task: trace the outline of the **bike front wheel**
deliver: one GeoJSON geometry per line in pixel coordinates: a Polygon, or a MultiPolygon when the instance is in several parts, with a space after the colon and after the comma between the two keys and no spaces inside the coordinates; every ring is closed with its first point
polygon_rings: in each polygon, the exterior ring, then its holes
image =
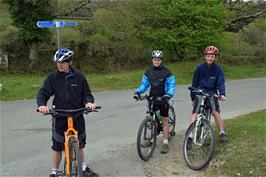
{"type": "Polygon", "coordinates": [[[69,160],[70,162],[68,167],[67,167],[65,162],[65,171],[66,169],[67,168],[69,168],[69,175],[66,174],[66,176],[73,177],[71,176],[79,177],[83,177],[83,174],[81,160],[79,149],[78,142],[74,137],[71,137],[69,141],[69,160]]]}
{"type": "Polygon", "coordinates": [[[176,118],[175,112],[173,106],[171,106],[169,107],[169,111],[168,115],[169,114],[168,118],[169,126],[169,132],[170,136],[175,136],[175,132],[176,118]]]}
{"type": "Polygon", "coordinates": [[[194,170],[199,170],[203,168],[208,164],[212,157],[215,149],[215,137],[213,129],[208,121],[201,119],[199,123],[197,125],[197,121],[193,122],[189,127],[186,132],[184,141],[183,146],[183,152],[184,158],[186,162],[189,167],[190,168],[194,170]]]}
{"type": "Polygon", "coordinates": [[[141,159],[145,161],[147,161],[151,158],[155,148],[156,144],[156,128],[155,123],[150,116],[147,116],[142,122],[139,128],[137,136],[137,148],[138,154],[141,159]]]}

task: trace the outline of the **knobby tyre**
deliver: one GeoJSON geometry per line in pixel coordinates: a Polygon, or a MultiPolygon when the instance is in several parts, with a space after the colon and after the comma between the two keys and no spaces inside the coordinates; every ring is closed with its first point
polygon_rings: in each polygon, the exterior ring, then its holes
{"type": "Polygon", "coordinates": [[[184,141],[183,146],[183,153],[185,161],[189,168],[190,168],[194,170],[199,170],[205,167],[209,162],[212,158],[215,148],[215,137],[213,129],[208,121],[201,119],[201,123],[197,126],[197,134],[196,131],[196,121],[190,125],[186,132],[184,141]],[[192,136],[193,141],[191,149],[187,150],[187,144],[190,133],[192,133],[193,137],[192,136]],[[196,136],[196,144],[194,141],[194,136],[196,136]]]}
{"type": "Polygon", "coordinates": [[[169,109],[169,132],[170,136],[175,136],[175,128],[176,120],[176,116],[173,106],[170,106],[169,109]]]}
{"type": "Polygon", "coordinates": [[[73,146],[75,157],[74,159],[77,164],[76,165],[76,171],[77,177],[83,177],[82,165],[81,160],[79,148],[78,143],[79,142],[75,141],[73,142],[73,146]]]}
{"type": "Polygon", "coordinates": [[[137,148],[138,154],[141,159],[145,161],[147,161],[152,157],[156,144],[156,128],[155,124],[152,120],[152,117],[148,116],[142,121],[142,122],[139,128],[137,136],[137,148]]]}

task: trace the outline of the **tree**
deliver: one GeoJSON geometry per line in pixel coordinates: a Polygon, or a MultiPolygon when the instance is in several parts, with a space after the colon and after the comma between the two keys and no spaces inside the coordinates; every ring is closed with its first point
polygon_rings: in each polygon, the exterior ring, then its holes
{"type": "Polygon", "coordinates": [[[228,15],[225,5],[219,0],[206,1],[204,0],[193,1],[181,0],[171,0],[155,1],[153,0],[141,1],[140,0],[135,2],[134,6],[132,6],[133,11],[132,14],[137,14],[135,17],[136,21],[137,35],[150,46],[167,50],[171,53],[175,52],[176,56],[179,58],[183,58],[188,51],[201,51],[204,46],[212,44],[215,44],[221,35],[227,23],[228,15]]]}
{"type": "Polygon", "coordinates": [[[44,42],[49,40],[51,35],[48,29],[38,29],[36,25],[36,22],[40,20],[52,20],[53,16],[52,7],[54,0],[4,0],[4,3],[7,3],[9,6],[9,10],[14,25],[18,30],[18,36],[23,40],[25,44],[29,46],[30,53],[29,57],[30,61],[30,68],[35,63],[38,57],[38,52],[39,44],[40,42],[44,42]]]}

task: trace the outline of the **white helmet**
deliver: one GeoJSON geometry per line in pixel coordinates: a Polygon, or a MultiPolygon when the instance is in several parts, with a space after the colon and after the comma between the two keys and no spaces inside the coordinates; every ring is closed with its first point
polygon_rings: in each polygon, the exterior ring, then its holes
{"type": "Polygon", "coordinates": [[[152,58],[158,58],[162,59],[163,57],[163,52],[160,50],[153,50],[151,54],[152,58]]]}
{"type": "Polygon", "coordinates": [[[66,48],[60,48],[62,49],[58,49],[55,53],[53,59],[53,61],[59,63],[57,62],[71,61],[73,58],[74,52],[66,48]]]}

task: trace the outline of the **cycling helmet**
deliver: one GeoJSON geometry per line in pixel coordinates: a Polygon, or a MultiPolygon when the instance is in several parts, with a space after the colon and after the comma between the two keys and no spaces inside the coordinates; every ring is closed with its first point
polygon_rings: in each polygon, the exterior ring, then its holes
{"type": "Polygon", "coordinates": [[[151,57],[154,58],[158,58],[162,59],[163,57],[163,52],[160,50],[153,50],[151,54],[151,57]]]}
{"type": "Polygon", "coordinates": [[[204,55],[211,54],[213,54],[217,56],[218,54],[219,56],[219,51],[217,47],[213,46],[207,46],[209,47],[205,48],[204,53],[204,55]]]}
{"type": "Polygon", "coordinates": [[[71,61],[73,57],[74,53],[74,52],[66,48],[60,48],[62,49],[58,49],[55,53],[53,59],[54,62],[58,62],[71,61]]]}

